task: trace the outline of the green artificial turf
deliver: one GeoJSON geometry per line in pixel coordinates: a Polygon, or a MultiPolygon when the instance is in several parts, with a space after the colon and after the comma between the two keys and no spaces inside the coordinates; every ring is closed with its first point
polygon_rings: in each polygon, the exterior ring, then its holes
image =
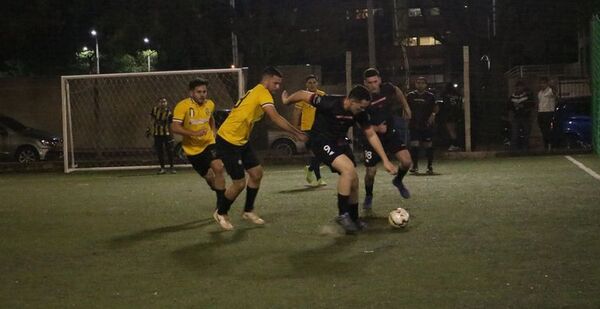
{"type": "MultiPolygon", "coordinates": [[[[374,206],[376,217],[368,219],[369,228],[359,235],[347,236],[338,233],[332,220],[337,212],[335,184],[337,177],[324,168],[322,172],[329,185],[316,189],[305,188],[302,166],[266,166],[264,180],[257,199],[257,211],[268,223],[259,228],[240,220],[245,192],[232,207],[231,216],[236,231],[222,232],[212,220],[215,198],[202,179],[191,170],[181,170],[175,175],[155,175],[153,171],[135,171],[63,174],[0,174],[0,308],[35,307],[162,308],[167,307],[206,308],[600,308],[600,182],[561,156],[542,156],[498,159],[441,161],[436,163],[436,176],[407,176],[405,182],[412,194],[412,199],[403,201],[391,183],[391,177],[380,170],[376,180],[374,206]],[[407,208],[412,219],[406,229],[394,229],[387,225],[387,213],[397,207],[407,208]]],[[[572,156],[600,174],[600,158],[593,155],[572,156]]],[[[359,167],[362,197],[364,168],[359,167]]]]}

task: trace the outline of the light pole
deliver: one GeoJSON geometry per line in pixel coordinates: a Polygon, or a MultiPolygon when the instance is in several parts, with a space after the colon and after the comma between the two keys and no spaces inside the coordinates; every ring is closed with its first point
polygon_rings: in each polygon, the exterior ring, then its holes
{"type": "Polygon", "coordinates": [[[100,74],[99,57],[100,59],[99,47],[97,34],[98,34],[95,30],[91,30],[90,33],[95,39],[96,49],[96,55],[95,53],[96,59],[96,74],[100,74]]]}
{"type": "Polygon", "coordinates": [[[147,69],[149,73],[151,69],[151,50],[149,46],[150,41],[149,38],[145,37],[143,39],[144,43],[148,46],[147,59],[147,69]]]}

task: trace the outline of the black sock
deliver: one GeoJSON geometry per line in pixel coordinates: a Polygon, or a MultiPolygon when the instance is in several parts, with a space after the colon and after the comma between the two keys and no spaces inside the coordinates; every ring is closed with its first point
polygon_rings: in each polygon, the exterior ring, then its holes
{"type": "Polygon", "coordinates": [[[365,191],[367,196],[373,196],[373,190],[374,184],[365,184],[365,191]]]}
{"type": "Polygon", "coordinates": [[[413,164],[413,169],[418,169],[419,152],[419,148],[417,147],[411,147],[410,149],[410,153],[412,158],[413,164]]]}
{"type": "Polygon", "coordinates": [[[320,168],[319,169],[320,162],[318,158],[314,157],[311,160],[309,170],[313,171],[315,175],[317,180],[321,179],[320,168]]]}
{"type": "Polygon", "coordinates": [[[225,199],[224,193],[225,195],[225,190],[223,189],[214,189],[215,192],[217,197],[217,210],[224,202],[224,197],[225,199]]]}
{"type": "Polygon", "coordinates": [[[453,137],[450,141],[451,146],[457,146],[457,140],[454,138],[453,137]]]}
{"type": "Polygon", "coordinates": [[[228,211],[229,211],[232,204],[233,204],[234,200],[228,200],[223,193],[223,197],[221,202],[218,206],[218,211],[217,211],[219,215],[227,215],[228,211]]]}
{"type": "Polygon", "coordinates": [[[399,166],[397,176],[396,174],[395,179],[399,180],[401,183],[406,173],[407,175],[408,170],[403,169],[402,166],[399,166]]]}
{"type": "Polygon", "coordinates": [[[432,167],[433,159],[434,155],[434,151],[433,147],[429,147],[427,148],[426,149],[426,154],[428,162],[428,169],[431,169],[432,167]]]}
{"type": "Polygon", "coordinates": [[[359,203],[353,203],[355,204],[350,204],[348,207],[349,212],[350,216],[353,221],[357,221],[359,217],[358,204],[359,203]]]}
{"type": "Polygon", "coordinates": [[[247,212],[252,212],[254,208],[254,204],[259,188],[255,188],[247,187],[246,190],[246,201],[244,211],[247,212]]]}
{"type": "Polygon", "coordinates": [[[338,194],[338,214],[341,215],[342,215],[349,212],[349,196],[345,196],[340,194],[338,194]]]}

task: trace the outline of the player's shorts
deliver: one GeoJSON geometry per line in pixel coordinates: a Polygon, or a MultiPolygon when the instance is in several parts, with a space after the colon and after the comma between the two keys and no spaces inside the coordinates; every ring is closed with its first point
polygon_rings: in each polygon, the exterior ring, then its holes
{"type": "Polygon", "coordinates": [[[222,161],[227,172],[233,180],[239,180],[245,178],[245,171],[260,165],[260,162],[253,150],[248,143],[242,146],[234,145],[225,140],[218,135],[217,134],[216,143],[217,155],[222,161]]]}
{"type": "MultiPolygon", "coordinates": [[[[402,150],[407,150],[406,142],[395,127],[392,131],[382,135],[377,135],[379,137],[385,152],[390,154],[394,154],[402,150]]],[[[377,165],[381,160],[380,156],[376,153],[371,144],[367,142],[364,146],[364,165],[367,167],[372,167],[377,165]]]]}
{"type": "Polygon", "coordinates": [[[340,173],[334,169],[332,165],[333,161],[339,156],[346,155],[353,163],[355,167],[356,165],[354,157],[353,152],[348,142],[344,141],[326,141],[317,139],[313,139],[311,143],[311,149],[314,154],[321,162],[330,167],[333,173],[340,173]]]}
{"type": "Polygon", "coordinates": [[[434,132],[433,128],[413,128],[415,129],[411,129],[411,142],[417,141],[422,142],[431,142],[434,134],[434,132]]]}
{"type": "Polygon", "coordinates": [[[394,126],[395,130],[399,133],[402,138],[403,141],[406,142],[410,141],[410,132],[408,122],[409,121],[399,116],[393,116],[394,122],[394,126]]]}
{"type": "Polygon", "coordinates": [[[210,168],[211,162],[219,158],[217,156],[215,144],[211,144],[206,147],[201,153],[194,155],[190,156],[186,155],[186,156],[194,169],[200,176],[205,177],[207,173],[210,168]]]}

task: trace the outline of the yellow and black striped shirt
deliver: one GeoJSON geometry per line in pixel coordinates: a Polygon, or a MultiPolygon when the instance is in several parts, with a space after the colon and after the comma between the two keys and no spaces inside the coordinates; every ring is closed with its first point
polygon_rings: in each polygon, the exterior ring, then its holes
{"type": "Polygon", "coordinates": [[[170,134],[169,127],[172,120],[173,115],[170,109],[166,107],[157,106],[152,109],[151,115],[153,122],[153,126],[152,131],[154,136],[169,136],[170,134]]]}

